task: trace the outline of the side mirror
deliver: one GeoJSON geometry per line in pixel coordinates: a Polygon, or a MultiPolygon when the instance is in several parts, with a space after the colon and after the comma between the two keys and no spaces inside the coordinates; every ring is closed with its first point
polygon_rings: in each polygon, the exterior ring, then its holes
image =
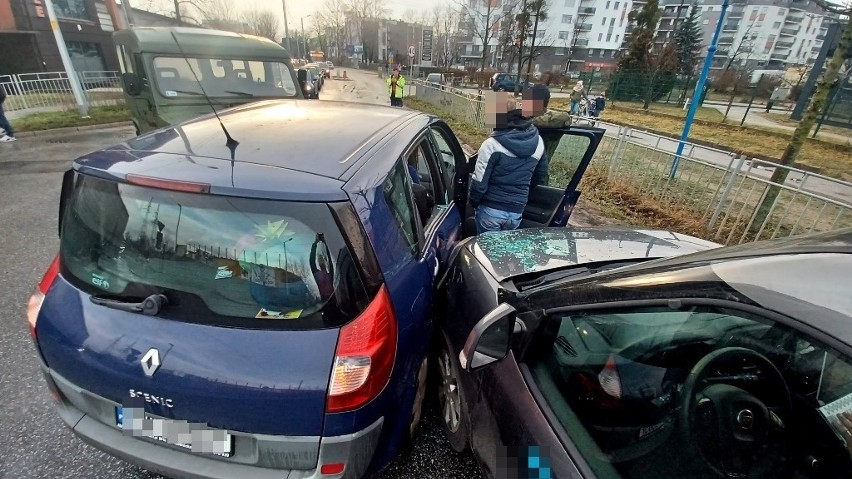
{"type": "Polygon", "coordinates": [[[138,76],[133,73],[122,73],[122,78],[124,90],[128,95],[133,96],[138,96],[141,92],[141,88],[138,76]]]}
{"type": "Polygon", "coordinates": [[[468,336],[463,349],[459,355],[460,366],[465,370],[469,372],[480,369],[502,359],[508,354],[515,327],[515,308],[505,303],[501,303],[481,319],[474,327],[468,336]]]}

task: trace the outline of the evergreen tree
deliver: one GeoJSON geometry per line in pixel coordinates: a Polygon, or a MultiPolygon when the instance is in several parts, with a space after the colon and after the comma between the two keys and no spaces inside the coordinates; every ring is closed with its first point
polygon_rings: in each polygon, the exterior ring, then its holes
{"type": "Polygon", "coordinates": [[[628,46],[618,64],[618,68],[613,76],[609,92],[610,97],[617,100],[644,100],[647,96],[654,74],[655,61],[652,55],[652,50],[656,27],[661,15],[659,7],[659,0],[649,0],[639,12],[633,11],[629,14],[629,20],[633,28],[628,46]]]}
{"type": "Polygon", "coordinates": [[[699,60],[699,56],[702,45],[702,32],[699,23],[699,18],[697,4],[693,3],[690,8],[690,13],[677,28],[674,33],[674,42],[677,48],[678,64],[678,73],[690,77],[693,75],[699,60]]]}

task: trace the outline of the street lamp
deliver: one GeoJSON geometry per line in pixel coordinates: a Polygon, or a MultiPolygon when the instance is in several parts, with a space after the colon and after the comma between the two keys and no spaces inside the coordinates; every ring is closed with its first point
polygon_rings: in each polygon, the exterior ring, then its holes
{"type": "Polygon", "coordinates": [[[304,31],[304,18],[307,18],[313,16],[310,14],[304,17],[301,17],[301,27],[303,39],[304,47],[304,54],[303,59],[308,60],[309,59],[308,54],[308,41],[304,31]]]}

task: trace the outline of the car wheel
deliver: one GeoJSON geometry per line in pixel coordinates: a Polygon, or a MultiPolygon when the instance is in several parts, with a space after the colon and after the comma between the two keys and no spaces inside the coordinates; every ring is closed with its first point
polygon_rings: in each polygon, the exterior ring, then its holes
{"type": "Polygon", "coordinates": [[[417,377],[417,388],[411,415],[411,418],[409,428],[409,438],[411,441],[414,437],[422,416],[423,407],[426,390],[428,371],[428,358],[424,358],[419,369],[417,377]]]}
{"type": "Polygon", "coordinates": [[[443,333],[437,362],[439,384],[438,388],[441,422],[446,437],[455,451],[461,452],[467,447],[467,429],[466,422],[467,412],[463,397],[463,391],[454,354],[445,333],[443,333]]]}

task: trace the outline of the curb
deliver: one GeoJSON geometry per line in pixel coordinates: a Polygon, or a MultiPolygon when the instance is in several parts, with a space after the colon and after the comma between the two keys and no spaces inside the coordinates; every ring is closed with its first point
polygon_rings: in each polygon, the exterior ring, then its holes
{"type": "Polygon", "coordinates": [[[97,129],[118,127],[129,126],[133,126],[133,121],[127,121],[79,126],[75,127],[66,127],[51,129],[17,132],[15,136],[19,138],[65,134],[83,131],[88,131],[97,129]]]}

